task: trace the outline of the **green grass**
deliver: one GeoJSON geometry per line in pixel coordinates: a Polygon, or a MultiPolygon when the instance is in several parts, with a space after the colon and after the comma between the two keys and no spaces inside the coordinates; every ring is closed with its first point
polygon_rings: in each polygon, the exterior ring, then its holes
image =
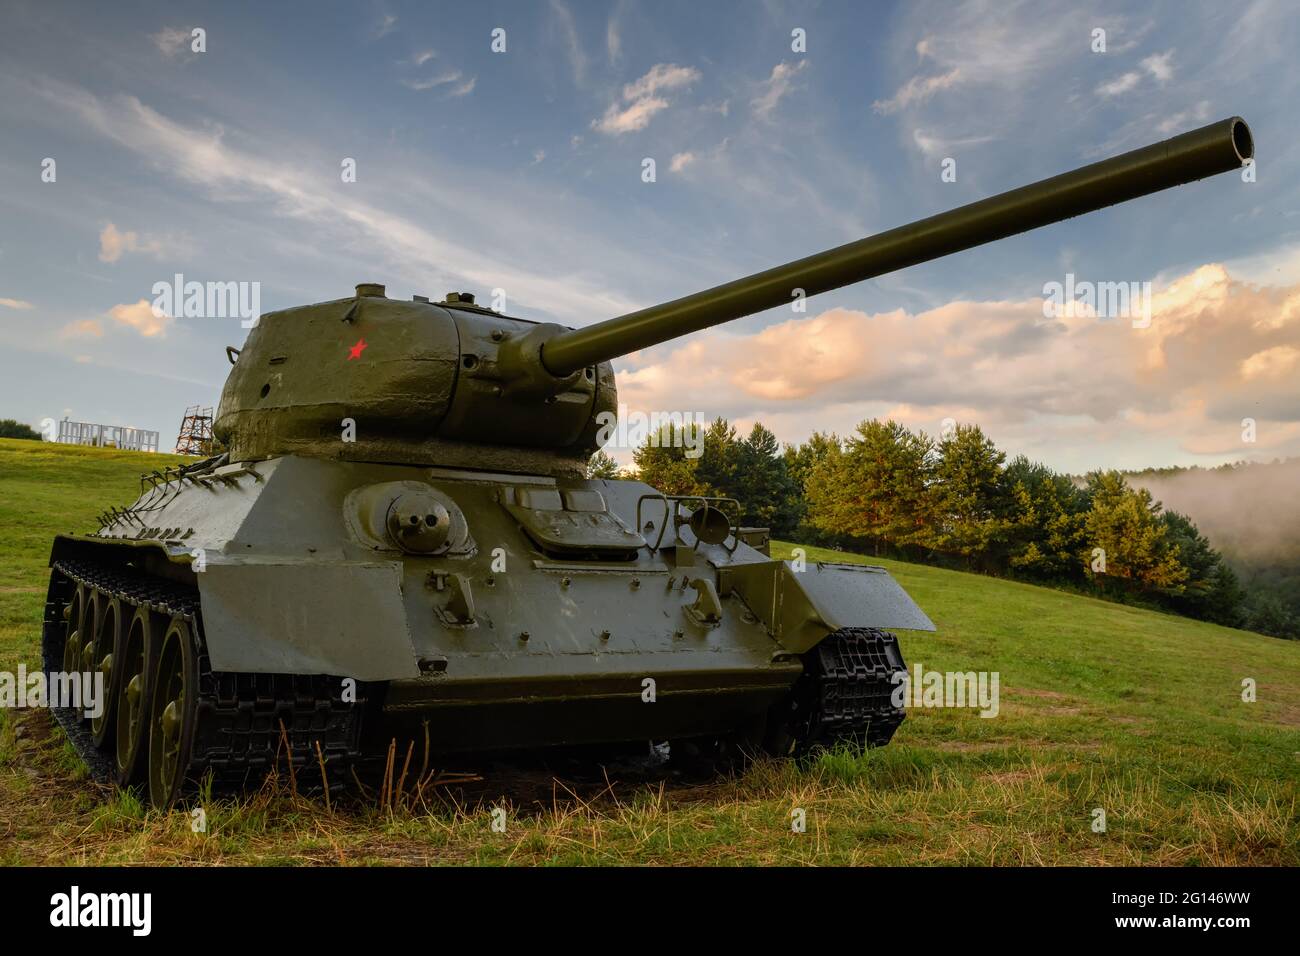
{"type": "MultiPolygon", "coordinates": [[[[135,797],[90,784],[46,715],[0,715],[0,863],[90,863],[737,864],[1300,864],[1300,644],[1019,583],[808,548],[808,559],[884,564],[930,615],[939,631],[900,635],[907,659],[933,670],[998,671],[1001,684],[1000,716],[983,720],[972,711],[913,710],[889,747],[858,756],[838,751],[804,766],[767,760],[741,776],[693,785],[676,782],[531,785],[494,777],[463,787],[439,787],[391,812],[367,800],[338,808],[288,792],[283,780],[243,798],[203,799],[208,832],[192,833],[188,812],[148,812],[135,797]],[[510,811],[506,833],[491,832],[490,811],[498,805],[510,811]],[[1256,680],[1258,701],[1241,701],[1242,679],[1256,680]],[[807,832],[791,832],[791,810],[805,810],[807,832]],[[1106,811],[1106,833],[1091,830],[1096,808],[1106,811]]],[[[60,530],[87,530],[103,507],[133,499],[138,473],[173,458],[0,439],[0,669],[35,665],[50,537],[60,530]]],[[[788,556],[793,545],[776,542],[773,554],[788,556]]]]}

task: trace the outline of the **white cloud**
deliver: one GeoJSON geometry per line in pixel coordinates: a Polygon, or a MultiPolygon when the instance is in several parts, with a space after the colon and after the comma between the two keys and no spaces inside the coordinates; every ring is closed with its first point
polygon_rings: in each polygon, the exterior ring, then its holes
{"type": "Polygon", "coordinates": [[[932,135],[919,128],[913,131],[913,141],[917,146],[928,158],[939,155],[948,156],[958,147],[981,144],[992,141],[995,137],[989,136],[978,136],[946,139],[932,135]]]}
{"type": "Polygon", "coordinates": [[[675,173],[680,172],[697,159],[696,155],[692,152],[688,151],[672,155],[670,165],[670,171],[675,173]]]}
{"type": "Polygon", "coordinates": [[[1292,376],[1300,362],[1300,349],[1290,345],[1278,345],[1256,353],[1243,360],[1240,366],[1242,377],[1247,380],[1262,378],[1279,378],[1292,376]]]}
{"type": "Polygon", "coordinates": [[[101,338],[104,333],[102,323],[96,319],[86,319],[69,323],[60,330],[60,338],[82,338],[86,337],[101,338]]]}
{"type": "Polygon", "coordinates": [[[761,119],[768,119],[781,100],[790,90],[795,77],[806,67],[808,61],[804,59],[793,65],[783,62],[776,65],[763,85],[763,90],[751,103],[754,114],[761,119]]]}
{"type": "Polygon", "coordinates": [[[552,22],[553,28],[558,34],[563,45],[571,67],[575,83],[581,85],[585,80],[587,64],[586,55],[578,34],[573,14],[561,0],[551,0],[550,5],[553,16],[552,22]]]}
{"type": "MultiPolygon", "coordinates": [[[[345,243],[362,243],[398,274],[422,283],[434,280],[509,289],[511,303],[530,303],[563,317],[606,317],[632,311],[641,304],[613,291],[587,273],[546,262],[533,269],[519,267],[518,260],[501,254],[499,240],[485,238],[476,245],[465,236],[429,228],[422,217],[397,213],[338,188],[337,177],[307,173],[300,159],[311,148],[300,143],[267,144],[264,153],[253,153],[227,143],[224,129],[213,124],[188,126],[164,116],[132,96],[121,95],[103,100],[84,89],[44,78],[28,82],[32,93],[105,139],[131,151],[178,179],[201,185],[218,201],[263,202],[278,215],[335,236],[345,243]]],[[[400,200],[403,210],[409,206],[409,190],[419,190],[448,215],[470,220],[482,212],[486,195],[467,196],[463,185],[438,189],[417,179],[404,184],[400,200]]]]}
{"type": "Polygon", "coordinates": [[[539,164],[545,160],[546,156],[546,150],[538,148],[540,149],[535,150],[533,156],[533,165],[539,164]]]}
{"type": "Polygon", "coordinates": [[[1141,74],[1131,71],[1096,86],[1096,93],[1103,97],[1111,97],[1123,94],[1135,88],[1141,80],[1141,74]]]}
{"type": "Polygon", "coordinates": [[[1170,115],[1159,122],[1156,127],[1157,132],[1163,136],[1184,131],[1194,123],[1203,123],[1210,118],[1211,104],[1209,100],[1201,100],[1193,107],[1170,115]]]}
{"type": "Polygon", "coordinates": [[[473,91],[476,85],[476,77],[472,77],[461,82],[454,86],[448,91],[447,96],[451,98],[455,98],[467,95],[473,91]]]}
{"type": "Polygon", "coordinates": [[[608,58],[611,63],[615,63],[621,59],[622,49],[621,37],[617,21],[612,14],[607,24],[606,37],[606,45],[608,58]]]}
{"type": "Polygon", "coordinates": [[[963,72],[958,68],[954,68],[945,73],[927,76],[918,75],[911,78],[888,100],[878,100],[873,103],[873,109],[878,113],[887,115],[924,102],[929,99],[936,93],[953,87],[961,81],[963,72]]]}
{"type": "MultiPolygon", "coordinates": [[[[1159,85],[1165,85],[1173,76],[1174,71],[1171,62],[1175,50],[1172,49],[1161,54],[1153,54],[1143,59],[1140,63],[1141,69],[1151,76],[1159,85]]],[[[1128,71],[1097,86],[1095,92],[1101,97],[1111,97],[1124,94],[1136,88],[1142,80],[1142,73],[1137,71],[1128,71]]]]}
{"type": "Polygon", "coordinates": [[[174,57],[190,48],[192,37],[191,30],[171,27],[165,27],[157,33],[151,34],[150,38],[158,49],[167,57],[174,57]]]}
{"type": "Polygon", "coordinates": [[[147,338],[163,335],[174,320],[170,315],[154,310],[149,301],[143,298],[132,304],[118,304],[108,311],[108,315],[118,322],[134,329],[147,338]]]}
{"type": "Polygon", "coordinates": [[[0,306],[6,307],[19,310],[28,310],[33,308],[33,304],[27,301],[11,298],[0,298],[0,306]]]}
{"type": "MultiPolygon", "coordinates": [[[[463,73],[459,70],[451,69],[435,76],[420,80],[406,79],[400,81],[404,86],[415,91],[424,91],[450,84],[459,84],[450,91],[448,95],[455,96],[464,94],[456,92],[463,84],[463,73]]],[[[475,79],[471,78],[468,82],[470,88],[463,92],[472,91],[475,79]]]]}
{"type": "Polygon", "coordinates": [[[429,60],[436,56],[436,52],[431,49],[418,52],[412,56],[411,62],[415,67],[421,66],[429,60]]]}
{"type": "Polygon", "coordinates": [[[591,122],[592,128],[609,135],[619,135],[645,128],[656,114],[669,107],[670,101],[659,93],[681,89],[699,80],[701,75],[695,68],[661,63],[654,66],[642,77],[623,87],[621,100],[610,104],[602,118],[591,122]]]}
{"type": "Polygon", "coordinates": [[[155,255],[161,255],[163,251],[162,242],[156,238],[142,237],[134,231],[122,232],[110,221],[100,233],[100,247],[99,260],[108,263],[117,261],[125,252],[143,252],[155,255]]]}
{"type": "Polygon", "coordinates": [[[375,34],[376,38],[381,38],[392,32],[396,28],[397,18],[395,15],[387,14],[382,14],[375,27],[375,34]]]}
{"type": "Polygon", "coordinates": [[[1149,56],[1141,61],[1141,66],[1161,85],[1167,83],[1173,76],[1173,68],[1170,62],[1175,51],[1171,49],[1162,54],[1156,54],[1149,56]]]}

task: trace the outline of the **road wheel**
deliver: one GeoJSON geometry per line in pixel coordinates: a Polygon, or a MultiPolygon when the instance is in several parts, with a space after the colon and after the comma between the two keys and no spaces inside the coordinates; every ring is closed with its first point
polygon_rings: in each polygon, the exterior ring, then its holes
{"type": "Polygon", "coordinates": [[[62,663],[62,670],[67,674],[78,673],[83,643],[84,627],[89,591],[84,585],[77,584],[66,612],[66,627],[62,663]]]}
{"type": "Polygon", "coordinates": [[[92,737],[97,748],[113,747],[115,740],[114,706],[116,697],[118,670],[116,663],[120,658],[120,649],[124,636],[124,625],[129,625],[135,607],[114,596],[104,595],[103,609],[98,619],[93,646],[91,673],[101,675],[102,684],[99,698],[100,714],[91,718],[92,737]]]}
{"type": "Polygon", "coordinates": [[[179,798],[185,786],[195,730],[198,692],[198,664],[191,627],[185,619],[178,616],[172,619],[163,638],[154,673],[153,685],[150,691],[148,772],[150,799],[155,807],[167,809],[179,798]]]}
{"type": "Polygon", "coordinates": [[[157,644],[167,620],[142,606],[136,610],[128,625],[117,665],[118,679],[115,704],[115,731],[116,737],[115,762],[117,781],[121,786],[129,786],[143,779],[148,729],[149,691],[152,685],[153,672],[150,665],[157,657],[157,644]]]}

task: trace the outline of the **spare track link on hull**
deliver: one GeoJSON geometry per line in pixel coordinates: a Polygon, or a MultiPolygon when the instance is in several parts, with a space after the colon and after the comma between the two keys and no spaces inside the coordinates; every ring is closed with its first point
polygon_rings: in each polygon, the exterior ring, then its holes
{"type": "Polygon", "coordinates": [[[894,706],[892,697],[897,686],[892,678],[895,673],[906,673],[906,667],[896,637],[889,632],[872,628],[843,628],[830,634],[804,657],[807,669],[790,698],[792,707],[790,717],[796,749],[801,752],[848,743],[860,748],[882,746],[888,743],[906,715],[905,710],[894,706]]]}
{"type": "MultiPolygon", "coordinates": [[[[194,738],[186,778],[195,782],[211,771],[215,786],[237,788],[257,783],[274,766],[287,767],[285,743],[287,737],[294,770],[318,770],[323,757],[331,783],[346,783],[346,772],[361,763],[361,714],[366,710],[366,684],[356,682],[356,703],[342,702],[343,679],[318,675],[257,674],[212,671],[203,638],[198,590],[127,569],[112,568],[83,561],[60,560],[53,565],[54,572],[63,576],[66,583],[52,591],[65,605],[76,583],[106,591],[134,607],[144,606],[168,618],[178,615],[187,621],[199,647],[199,697],[194,738]]],[[[113,777],[110,753],[96,748],[79,711],[61,707],[54,713],[94,777],[110,783],[113,777]]],[[[47,607],[43,655],[46,672],[61,669],[61,656],[50,641],[61,640],[62,616],[52,601],[47,607]]]]}

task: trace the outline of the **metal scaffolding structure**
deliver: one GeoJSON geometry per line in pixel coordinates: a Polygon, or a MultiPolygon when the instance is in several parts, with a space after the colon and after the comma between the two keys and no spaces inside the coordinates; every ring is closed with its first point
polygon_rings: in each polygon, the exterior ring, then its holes
{"type": "Polygon", "coordinates": [[[205,454],[212,439],[213,408],[204,408],[198,405],[187,408],[181,426],[175,449],[176,454],[197,456],[205,454]]]}

